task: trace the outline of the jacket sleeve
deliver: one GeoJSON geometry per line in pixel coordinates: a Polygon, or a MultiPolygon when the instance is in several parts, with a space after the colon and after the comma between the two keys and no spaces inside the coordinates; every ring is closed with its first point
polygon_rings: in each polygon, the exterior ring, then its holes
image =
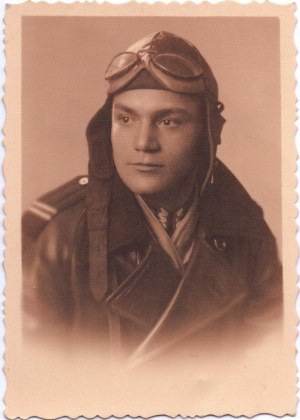
{"type": "Polygon", "coordinates": [[[23,324],[25,335],[34,337],[56,335],[69,330],[72,323],[74,306],[72,294],[71,269],[71,258],[73,246],[74,232],[85,201],[88,178],[84,177],[77,177],[40,197],[23,215],[22,224],[23,288],[23,324]]]}
{"type": "Polygon", "coordinates": [[[283,310],[283,292],[282,267],[278,257],[276,242],[271,232],[262,239],[251,242],[249,248],[248,271],[248,280],[249,296],[244,309],[245,319],[245,323],[251,323],[254,331],[258,332],[259,329],[263,333],[274,328],[280,329],[282,320],[283,310]]]}
{"type": "Polygon", "coordinates": [[[72,296],[69,279],[70,273],[70,259],[69,250],[63,245],[62,234],[57,223],[51,221],[45,228],[36,240],[32,241],[26,236],[23,241],[23,322],[24,332],[27,337],[35,337],[57,335],[66,331],[70,326],[72,318],[72,296]]]}

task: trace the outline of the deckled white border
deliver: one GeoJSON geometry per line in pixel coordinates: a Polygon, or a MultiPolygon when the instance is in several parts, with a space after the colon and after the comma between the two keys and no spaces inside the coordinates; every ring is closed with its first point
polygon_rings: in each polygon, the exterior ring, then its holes
{"type": "Polygon", "coordinates": [[[0,0],[0,98],[1,96],[0,105],[0,125],[1,129],[0,134],[0,160],[2,169],[0,172],[0,356],[1,354],[0,363],[0,419],[4,419],[4,412],[5,406],[4,401],[4,397],[6,385],[6,378],[4,372],[4,357],[5,347],[4,336],[5,332],[4,323],[4,297],[5,277],[3,264],[4,252],[4,214],[3,210],[4,202],[4,197],[3,193],[4,189],[3,162],[5,154],[3,143],[3,128],[6,115],[3,101],[5,77],[5,71],[4,36],[4,22],[3,22],[5,10],[5,0],[0,0]]]}
{"type": "MultiPolygon", "coordinates": [[[[5,329],[3,311],[5,279],[3,264],[4,251],[5,247],[3,238],[4,236],[4,215],[3,211],[4,201],[4,185],[3,168],[0,174],[0,354],[2,357],[0,359],[0,420],[5,419],[4,412],[5,408],[4,397],[6,386],[6,379],[3,371],[5,346],[4,337],[5,329]]],[[[2,167],[5,151],[3,145],[3,128],[6,116],[3,101],[5,77],[4,29],[4,17],[6,6],[12,4],[21,4],[27,0],[0,0],[0,95],[1,99],[0,104],[0,162],[2,167]]],[[[297,83],[296,87],[297,107],[297,118],[296,125],[297,129],[296,140],[296,145],[298,156],[300,156],[300,52],[297,53],[297,68],[295,71],[297,83]]],[[[278,5],[284,5],[296,3],[297,9],[295,13],[297,21],[294,36],[295,43],[298,51],[300,51],[300,0],[273,0],[269,2],[278,5]]],[[[298,390],[297,395],[298,399],[297,412],[295,416],[291,416],[287,415],[279,418],[284,419],[300,419],[300,326],[299,322],[298,329],[298,337],[296,341],[297,351],[298,381],[298,390]]],[[[298,184],[296,189],[298,196],[297,206],[298,214],[296,221],[298,228],[297,236],[299,251],[300,249],[300,158],[297,159],[297,180],[298,184]]],[[[278,419],[278,417],[267,414],[260,414],[251,418],[258,420],[265,420],[278,419]]],[[[203,417],[194,417],[197,419],[216,420],[218,418],[211,415],[203,417]]],[[[109,2],[113,4],[124,4],[128,0],[110,0],[109,2]]],[[[157,0],[137,0],[137,3],[144,3],[153,4],[157,0]]],[[[300,320],[300,297],[298,294],[297,305],[297,311],[298,317],[300,320]]],[[[152,419],[162,420],[166,420],[170,417],[164,416],[156,416],[152,419]]],[[[297,272],[300,277],[300,250],[297,265],[297,272]]],[[[236,419],[236,417],[227,415],[220,418],[225,420],[236,419]]],[[[251,3],[251,0],[240,0],[235,3],[246,4],[251,3]]],[[[94,0],[77,0],[80,3],[92,3],[94,0]]],[[[221,3],[223,0],[209,0],[211,4],[221,3]]],[[[63,2],[67,4],[75,3],[76,0],[64,0],[63,2]]],[[[161,3],[169,4],[174,0],[160,0],[161,3]]],[[[50,4],[58,3],[58,0],[46,0],[50,4]]],[[[202,3],[206,0],[192,0],[196,4],[202,3]]],[[[189,0],[177,0],[177,3],[182,4],[189,0]]],[[[93,2],[101,4],[105,0],[96,0],[93,2]]],[[[261,4],[265,2],[264,0],[256,0],[256,2],[261,4]]],[[[246,420],[249,418],[242,416],[237,419],[246,420]]],[[[38,3],[42,1],[39,0],[32,0],[33,3],[38,3]]],[[[129,420],[132,418],[127,416],[124,420],[129,420]]],[[[117,417],[109,417],[113,420],[117,420],[117,417]]],[[[39,418],[31,417],[34,420],[39,420],[39,418]]],[[[69,419],[66,417],[61,417],[61,419],[69,419]]],[[[300,287],[300,280],[297,285],[300,287]]],[[[79,417],[79,419],[84,419],[84,417],[79,417]]]]}

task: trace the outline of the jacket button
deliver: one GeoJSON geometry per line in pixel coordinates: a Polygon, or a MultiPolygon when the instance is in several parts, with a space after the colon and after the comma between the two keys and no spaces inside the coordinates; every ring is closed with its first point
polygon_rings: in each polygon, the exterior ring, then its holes
{"type": "Polygon", "coordinates": [[[81,179],[80,177],[79,183],[80,185],[84,185],[88,184],[88,177],[82,177],[81,179]]]}
{"type": "Polygon", "coordinates": [[[227,247],[227,242],[224,240],[214,238],[213,240],[214,246],[218,251],[225,251],[227,247]]]}

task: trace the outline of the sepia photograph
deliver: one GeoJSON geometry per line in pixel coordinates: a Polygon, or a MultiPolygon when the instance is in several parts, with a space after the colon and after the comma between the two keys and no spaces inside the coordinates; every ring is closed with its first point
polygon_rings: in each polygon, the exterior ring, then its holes
{"type": "Polygon", "coordinates": [[[64,341],[75,338],[95,341],[115,359],[121,357],[136,362],[178,354],[178,348],[194,352],[204,344],[209,352],[224,340],[228,347],[228,338],[235,348],[264,334],[274,324],[280,325],[282,306],[282,279],[277,240],[264,217],[262,205],[275,208],[269,216],[274,228],[280,227],[280,130],[279,27],[277,18],[255,19],[175,18],[166,22],[164,18],[144,18],[142,31],[136,24],[136,18],[83,18],[28,17],[23,20],[23,80],[24,202],[31,192],[44,188],[43,194],[25,212],[23,219],[24,299],[24,332],[41,339],[64,341]],[[223,161],[218,152],[221,148],[226,102],[221,95],[230,91],[233,109],[243,104],[244,110],[226,114],[235,138],[224,138],[224,144],[229,143],[229,157],[223,161]],[[219,40],[207,45],[210,34],[233,33],[233,38],[243,29],[243,58],[219,40]],[[240,162],[239,171],[247,176],[254,199],[230,167],[231,160],[240,162]],[[91,108],[87,84],[99,103],[85,121],[82,110],[91,108]],[[208,56],[219,64],[215,69],[222,77],[223,86],[219,86],[208,56]],[[253,33],[264,36],[264,44],[254,49],[253,33]],[[249,68],[238,80],[229,70],[241,71],[238,64],[249,68]],[[47,192],[47,184],[58,183],[61,178],[67,182],[47,192]],[[264,148],[269,157],[270,173],[266,174],[264,148]],[[269,121],[263,132],[255,133],[262,121],[269,121]],[[55,35],[65,33],[63,46],[56,41],[55,35]],[[260,189],[265,195],[263,204],[256,201],[260,189]],[[114,35],[116,28],[122,31],[122,44],[114,35]],[[201,44],[205,46],[205,57],[200,53],[201,44]],[[233,149],[234,142],[240,142],[238,151],[233,149]],[[271,74],[266,83],[262,83],[266,74],[271,74]],[[73,179],[64,179],[69,171],[73,179]]]}
{"type": "MultiPolygon", "coordinates": [[[[285,346],[284,250],[282,125],[281,22],[278,16],[216,15],[126,15],[39,13],[21,16],[21,119],[20,240],[21,244],[20,337],[28,365],[24,375],[40,364],[41,372],[61,363],[64,378],[79,375],[87,380],[93,369],[113,381],[110,390],[127,377],[134,381],[140,375],[154,387],[153,375],[175,383],[180,378],[189,382],[198,373],[210,378],[208,391],[216,378],[225,377],[231,382],[230,373],[249,368],[254,359],[268,358],[270,347],[276,356],[285,346]]],[[[183,412],[175,403],[163,412],[160,397],[150,413],[176,415],[227,414],[220,409],[205,413],[195,401],[188,406],[188,388],[183,412]]],[[[269,389],[270,402],[282,391],[269,389]]],[[[249,402],[246,410],[229,412],[250,415],[249,402]]],[[[121,414],[144,415],[140,410],[121,414]]],[[[272,361],[275,373],[281,362],[272,361]]],[[[52,386],[59,386],[51,373],[52,386]]],[[[95,415],[105,415],[101,408],[95,415]]],[[[71,416],[71,412],[56,412],[71,416]]]]}

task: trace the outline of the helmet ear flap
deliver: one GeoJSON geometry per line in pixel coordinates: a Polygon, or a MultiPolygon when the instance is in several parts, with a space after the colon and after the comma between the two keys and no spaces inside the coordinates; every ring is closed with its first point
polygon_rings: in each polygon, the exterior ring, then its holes
{"type": "Polygon", "coordinates": [[[107,258],[107,253],[108,239],[107,235],[108,223],[108,208],[110,200],[111,190],[111,181],[114,171],[114,166],[112,154],[111,137],[111,128],[112,98],[108,97],[104,105],[95,115],[90,122],[86,131],[89,149],[89,180],[87,198],[87,216],[89,236],[89,279],[90,289],[95,299],[101,301],[104,297],[107,291],[108,285],[107,258]]]}
{"type": "Polygon", "coordinates": [[[89,155],[89,170],[97,179],[104,180],[110,179],[114,170],[114,165],[112,156],[111,135],[111,120],[112,98],[108,97],[103,107],[97,112],[88,125],[86,133],[88,141],[89,155]]]}

